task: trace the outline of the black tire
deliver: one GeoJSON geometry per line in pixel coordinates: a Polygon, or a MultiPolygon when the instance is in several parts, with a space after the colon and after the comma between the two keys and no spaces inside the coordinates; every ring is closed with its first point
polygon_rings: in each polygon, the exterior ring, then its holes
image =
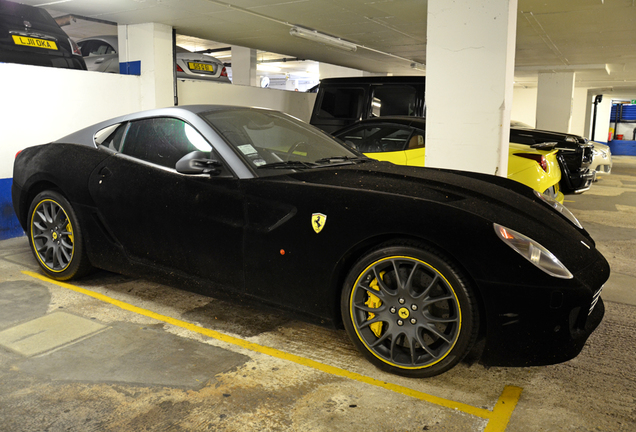
{"type": "Polygon", "coordinates": [[[86,254],[83,241],[82,231],[74,211],[68,200],[58,192],[48,190],[40,193],[35,197],[31,204],[28,215],[28,233],[31,249],[37,261],[47,275],[56,280],[64,281],[83,276],[90,271],[91,265],[86,254]]]}
{"type": "Polygon", "coordinates": [[[385,371],[408,377],[431,377],[451,369],[469,353],[476,340],[479,320],[477,302],[466,278],[447,260],[440,254],[422,246],[395,244],[381,247],[369,253],[358,261],[347,276],[341,298],[341,312],[345,328],[353,343],[371,363],[385,371]]]}

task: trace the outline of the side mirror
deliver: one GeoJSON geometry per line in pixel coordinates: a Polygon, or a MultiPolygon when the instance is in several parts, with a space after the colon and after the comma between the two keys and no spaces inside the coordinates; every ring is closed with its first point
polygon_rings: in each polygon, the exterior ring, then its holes
{"type": "Polygon", "coordinates": [[[219,175],[221,172],[222,163],[217,160],[209,159],[208,153],[198,151],[194,151],[185,155],[176,163],[175,168],[179,173],[188,174],[202,174],[219,175]]]}

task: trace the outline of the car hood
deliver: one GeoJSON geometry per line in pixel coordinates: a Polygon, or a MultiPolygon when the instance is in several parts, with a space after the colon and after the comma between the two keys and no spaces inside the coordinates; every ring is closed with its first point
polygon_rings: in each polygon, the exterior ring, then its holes
{"type": "Polygon", "coordinates": [[[400,196],[399,201],[394,201],[400,209],[382,209],[387,215],[394,211],[431,213],[439,210],[439,214],[449,213],[449,206],[455,209],[450,211],[456,215],[464,214],[457,220],[478,221],[483,229],[492,230],[492,223],[498,223],[527,235],[550,249],[563,249],[562,244],[572,244],[567,253],[569,263],[587,261],[588,252],[595,244],[585,230],[576,227],[562,215],[536,197],[532,189],[512,180],[484,174],[443,169],[399,166],[384,162],[367,162],[362,164],[320,169],[305,170],[289,175],[293,179],[307,184],[355,191],[350,200],[362,202],[360,190],[373,194],[400,196]]]}
{"type": "Polygon", "coordinates": [[[534,205],[532,189],[517,182],[500,177],[472,172],[443,169],[415,167],[396,165],[388,162],[370,161],[365,163],[339,166],[328,168],[303,170],[290,175],[290,177],[304,182],[358,190],[364,190],[375,193],[389,193],[415,199],[420,199],[447,203],[468,198],[485,200],[489,203],[508,203],[526,206],[534,205]]]}

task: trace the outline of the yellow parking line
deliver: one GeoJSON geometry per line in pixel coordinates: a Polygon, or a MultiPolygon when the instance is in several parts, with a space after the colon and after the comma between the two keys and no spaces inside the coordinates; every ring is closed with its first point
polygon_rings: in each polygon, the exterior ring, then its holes
{"type": "Polygon", "coordinates": [[[447,408],[453,409],[485,419],[489,420],[484,432],[504,432],[521,395],[522,389],[514,386],[506,386],[492,411],[438,397],[395,384],[390,383],[322,363],[273,348],[257,344],[235,337],[231,336],[184,321],[150,311],[71,284],[56,281],[32,271],[21,271],[26,275],[97,299],[113,305],[125,310],[148,317],[210,337],[228,343],[253,351],[313,368],[329,374],[343,377],[372,385],[447,408]]]}

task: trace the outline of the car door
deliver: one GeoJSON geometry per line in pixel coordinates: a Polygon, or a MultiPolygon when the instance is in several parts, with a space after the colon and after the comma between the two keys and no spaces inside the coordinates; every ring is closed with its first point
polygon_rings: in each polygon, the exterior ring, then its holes
{"type": "Polygon", "coordinates": [[[93,71],[115,73],[119,73],[119,66],[117,50],[105,41],[98,39],[89,39],[78,42],[85,62],[89,71],[93,71]]]}
{"type": "Polygon", "coordinates": [[[225,167],[217,176],[181,174],[174,169],[175,162],[192,150],[207,151],[214,157],[212,146],[191,126],[177,118],[152,118],[120,125],[101,145],[112,149],[113,155],[104,161],[91,175],[89,189],[105,226],[111,236],[121,244],[128,257],[133,261],[210,280],[224,286],[239,289],[243,288],[242,251],[244,219],[242,198],[237,179],[225,167]]]}

